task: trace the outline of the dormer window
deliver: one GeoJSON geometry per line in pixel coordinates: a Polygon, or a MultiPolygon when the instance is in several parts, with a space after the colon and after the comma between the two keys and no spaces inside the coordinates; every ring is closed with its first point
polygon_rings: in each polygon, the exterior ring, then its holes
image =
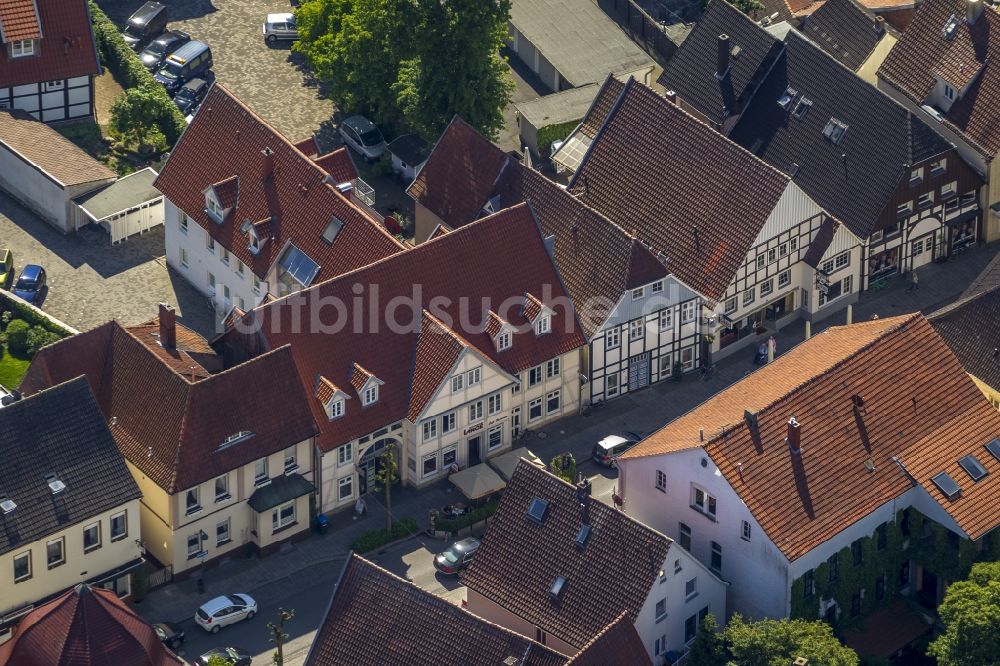
{"type": "Polygon", "coordinates": [[[539,316],[535,323],[535,333],[537,337],[551,332],[551,315],[546,313],[539,316]]]}
{"type": "Polygon", "coordinates": [[[355,362],[353,369],[351,379],[351,384],[361,398],[363,407],[375,404],[379,398],[379,386],[384,383],[371,373],[355,362]]]}
{"type": "Polygon", "coordinates": [[[11,48],[10,53],[12,58],[32,56],[35,54],[34,45],[34,40],[29,39],[25,40],[18,40],[11,42],[11,48]]]}
{"type": "Polygon", "coordinates": [[[498,351],[503,351],[511,347],[512,341],[512,333],[508,330],[503,330],[496,338],[496,346],[498,351]]]}
{"type": "Polygon", "coordinates": [[[327,410],[329,419],[332,420],[343,416],[344,412],[344,407],[345,403],[343,398],[333,400],[330,402],[327,410]]]}
{"type": "Polygon", "coordinates": [[[956,93],[955,89],[951,86],[947,84],[943,84],[944,86],[944,95],[948,100],[953,101],[955,98],[956,93]]]}
{"type": "Polygon", "coordinates": [[[210,216],[214,218],[218,222],[222,222],[224,215],[224,211],[214,194],[210,189],[206,194],[205,198],[206,204],[206,210],[210,216]]]}
{"type": "Polygon", "coordinates": [[[317,381],[317,385],[315,393],[316,397],[322,404],[329,420],[333,420],[342,417],[345,412],[345,400],[350,397],[330,381],[324,377],[320,376],[317,381]]]}
{"type": "Polygon", "coordinates": [[[250,252],[256,255],[259,251],[260,248],[259,243],[259,239],[257,235],[255,230],[251,227],[248,234],[249,245],[248,245],[250,252]]]}
{"type": "Polygon", "coordinates": [[[362,405],[367,406],[373,404],[378,401],[378,384],[372,384],[364,390],[362,398],[362,405]]]}

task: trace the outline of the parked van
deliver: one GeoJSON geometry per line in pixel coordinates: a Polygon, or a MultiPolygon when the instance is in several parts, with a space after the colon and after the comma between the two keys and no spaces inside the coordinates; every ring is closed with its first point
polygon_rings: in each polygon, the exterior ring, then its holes
{"type": "Polygon", "coordinates": [[[208,45],[202,42],[194,40],[189,42],[167,57],[162,68],[155,75],[156,80],[166,87],[167,91],[172,94],[176,93],[185,83],[207,72],[213,65],[212,54],[208,45]]]}
{"type": "Polygon", "coordinates": [[[126,43],[135,51],[140,51],[151,41],[161,34],[166,29],[168,18],[167,7],[159,2],[149,1],[144,4],[129,18],[123,31],[123,37],[126,43]]]}

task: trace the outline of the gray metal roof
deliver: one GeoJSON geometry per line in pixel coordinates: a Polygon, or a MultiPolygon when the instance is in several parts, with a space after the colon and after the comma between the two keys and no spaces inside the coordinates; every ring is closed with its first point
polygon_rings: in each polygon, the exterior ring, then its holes
{"type": "Polygon", "coordinates": [[[80,206],[94,221],[100,221],[115,214],[129,209],[163,196],[152,184],[158,173],[148,167],[120,179],[104,188],[76,198],[74,202],[80,206]]]}
{"type": "MultiPolygon", "coordinates": [[[[17,549],[140,497],[140,492],[120,453],[86,379],[78,378],[22,399],[0,410],[0,494],[17,506],[8,511],[0,510],[0,554],[17,549]],[[50,486],[49,474],[54,476],[60,483],[50,486]]],[[[136,536],[137,525],[129,527],[136,536]]]]}
{"type": "Polygon", "coordinates": [[[603,81],[608,74],[628,73],[654,64],[650,57],[643,51],[591,0],[512,0],[510,22],[527,40],[531,42],[567,81],[575,87],[588,83],[603,81]]]}
{"type": "Polygon", "coordinates": [[[579,87],[517,103],[514,106],[523,117],[535,128],[539,128],[574,121],[579,121],[585,116],[600,88],[599,83],[590,83],[579,87]]]}
{"type": "Polygon", "coordinates": [[[314,485],[299,474],[289,474],[270,479],[270,483],[255,490],[248,500],[248,505],[258,514],[297,498],[315,491],[314,485]]]}

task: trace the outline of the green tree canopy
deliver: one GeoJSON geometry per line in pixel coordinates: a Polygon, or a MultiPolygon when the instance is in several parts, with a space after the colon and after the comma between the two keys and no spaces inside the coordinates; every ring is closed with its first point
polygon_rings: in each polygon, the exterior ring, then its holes
{"type": "Polygon", "coordinates": [[[947,630],[929,646],[928,653],[936,658],[939,666],[988,666],[1000,664],[1000,562],[984,562],[973,565],[967,580],[955,582],[949,586],[938,612],[947,630]]]}
{"type": "Polygon", "coordinates": [[[687,666],[718,666],[726,663],[726,653],[724,636],[717,632],[717,624],[713,615],[708,614],[701,623],[695,638],[690,647],[687,657],[687,666]]]}
{"type": "Polygon", "coordinates": [[[746,622],[738,615],[734,615],[724,632],[726,644],[733,662],[741,666],[789,666],[796,657],[806,657],[810,666],[857,666],[860,660],[854,651],[840,643],[827,623],[821,621],[791,620],[764,620],[757,622],[746,622]]]}
{"type": "MultiPolygon", "coordinates": [[[[163,105],[163,96],[159,95],[157,90],[146,87],[126,89],[116,100],[111,107],[109,124],[111,131],[130,147],[134,147],[140,152],[161,152],[167,149],[166,138],[159,125],[169,117],[169,110],[165,111],[163,105]]],[[[168,98],[166,103],[172,105],[168,98]]]]}
{"type": "Polygon", "coordinates": [[[446,3],[435,0],[307,0],[296,11],[300,40],[292,47],[304,56],[315,75],[346,111],[364,113],[381,124],[396,125],[403,123],[433,141],[456,113],[487,136],[494,137],[503,124],[502,110],[509,102],[514,87],[499,52],[506,40],[510,0],[451,0],[446,3]]]}

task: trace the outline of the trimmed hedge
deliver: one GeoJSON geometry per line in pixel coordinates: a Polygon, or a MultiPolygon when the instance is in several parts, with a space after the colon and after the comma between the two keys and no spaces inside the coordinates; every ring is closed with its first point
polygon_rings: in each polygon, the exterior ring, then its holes
{"type": "Polygon", "coordinates": [[[120,33],[119,29],[94,2],[90,0],[90,12],[92,17],[94,34],[102,63],[110,70],[119,84],[124,88],[141,88],[149,90],[155,97],[158,104],[158,112],[149,120],[163,132],[169,146],[174,145],[186,127],[184,116],[172,101],[164,88],[142,64],[140,58],[125,42],[120,33]]]}
{"type": "Polygon", "coordinates": [[[7,312],[13,313],[11,319],[21,319],[31,326],[40,326],[45,329],[57,334],[61,337],[66,337],[73,335],[73,331],[68,330],[56,324],[45,316],[26,306],[22,303],[6,296],[3,291],[0,291],[0,314],[7,312]]]}
{"type": "Polygon", "coordinates": [[[6,326],[5,333],[8,347],[14,354],[26,355],[28,350],[28,338],[30,327],[28,323],[20,319],[15,319],[6,326]]]}
{"type": "Polygon", "coordinates": [[[581,120],[575,120],[567,122],[543,127],[537,130],[537,145],[540,156],[545,157],[549,156],[551,145],[554,141],[566,139],[571,132],[580,124],[581,120]]]}
{"type": "Polygon", "coordinates": [[[404,518],[399,520],[394,524],[391,532],[386,532],[386,530],[374,530],[366,532],[353,542],[351,547],[354,552],[361,553],[365,553],[380,547],[395,540],[417,533],[419,529],[414,519],[404,518]]]}
{"type": "Polygon", "coordinates": [[[459,530],[484,520],[492,516],[496,511],[499,505],[499,500],[493,500],[455,519],[439,519],[436,523],[436,529],[442,531],[453,533],[459,530]]]}

